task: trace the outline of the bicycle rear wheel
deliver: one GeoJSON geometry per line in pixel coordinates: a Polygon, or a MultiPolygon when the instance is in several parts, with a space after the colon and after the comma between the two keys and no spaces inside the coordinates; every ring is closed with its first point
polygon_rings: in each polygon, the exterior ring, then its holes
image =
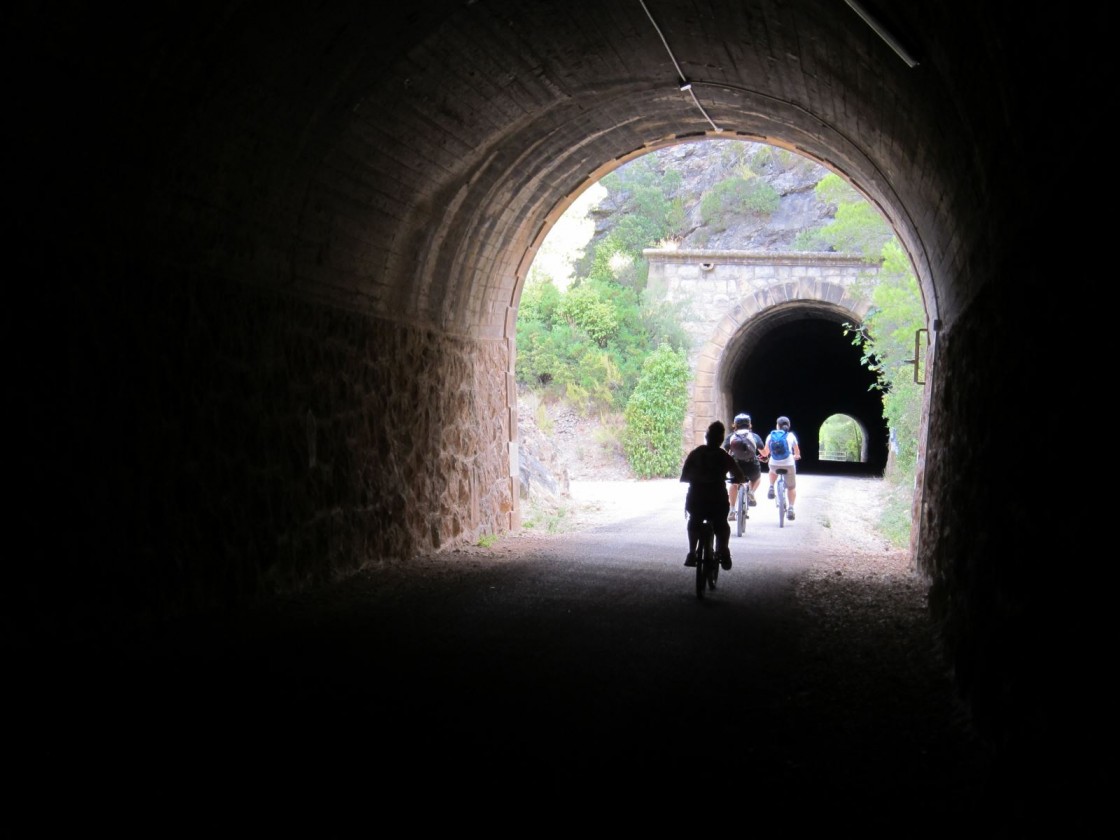
{"type": "Polygon", "coordinates": [[[714,554],[710,556],[707,578],[708,588],[712,590],[716,589],[716,583],[719,575],[720,565],[714,554]]]}
{"type": "Polygon", "coordinates": [[[778,498],[779,520],[780,527],[784,527],[787,510],[787,504],[786,487],[784,477],[779,477],[777,494],[778,498]]]}
{"type": "Polygon", "coordinates": [[[742,537],[745,529],[746,511],[746,503],[747,493],[745,485],[740,485],[737,500],[737,536],[742,537]]]}
{"type": "MultiPolygon", "coordinates": [[[[697,549],[696,584],[696,596],[702,600],[710,579],[710,568],[713,563],[718,570],[718,562],[714,555],[714,533],[710,522],[705,522],[701,537],[697,549]]],[[[714,589],[714,583],[710,587],[714,589]]]]}

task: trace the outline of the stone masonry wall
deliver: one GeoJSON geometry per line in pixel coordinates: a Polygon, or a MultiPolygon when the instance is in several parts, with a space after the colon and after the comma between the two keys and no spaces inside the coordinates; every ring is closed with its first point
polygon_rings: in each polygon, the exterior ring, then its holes
{"type": "Polygon", "coordinates": [[[868,304],[855,284],[875,278],[879,267],[855,256],[823,253],[758,253],[739,251],[647,250],[643,253],[649,261],[648,285],[669,302],[687,304],[683,326],[693,339],[689,362],[694,376],[690,405],[685,424],[685,445],[688,449],[703,442],[704,428],[693,423],[693,417],[722,417],[728,415],[727,395],[721,392],[718,376],[727,344],[750,319],[774,305],[793,300],[827,302],[849,310],[859,320],[866,314],[868,304]]]}
{"type": "Polygon", "coordinates": [[[877,268],[858,257],[828,254],[781,254],[734,251],[711,252],[690,250],[668,251],[651,249],[644,252],[649,262],[649,284],[664,291],[665,299],[673,303],[688,302],[690,315],[684,325],[694,340],[694,347],[698,348],[711,339],[716,325],[748,299],[770,299],[773,288],[793,283],[804,291],[803,297],[821,297],[813,292],[832,283],[846,288],[859,279],[875,277],[877,268]]]}
{"type": "Polygon", "coordinates": [[[76,293],[69,301],[67,345],[81,349],[69,361],[69,375],[53,379],[40,401],[57,419],[57,426],[38,430],[41,440],[24,442],[37,455],[37,485],[24,489],[30,499],[62,494],[69,502],[60,509],[35,506],[28,530],[49,555],[65,558],[9,591],[36,620],[122,625],[232,607],[339,578],[369,563],[406,562],[418,551],[437,549],[508,529],[516,516],[509,471],[511,445],[506,343],[451,337],[235,285],[164,279],[150,288],[112,296],[76,293]]]}

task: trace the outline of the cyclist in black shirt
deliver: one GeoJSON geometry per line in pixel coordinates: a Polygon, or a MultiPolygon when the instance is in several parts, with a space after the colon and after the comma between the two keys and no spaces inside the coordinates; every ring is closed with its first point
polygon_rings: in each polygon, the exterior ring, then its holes
{"type": "Polygon", "coordinates": [[[682,467],[680,482],[689,484],[685,506],[689,516],[687,528],[689,543],[689,551],[685,562],[686,566],[696,566],[695,551],[700,537],[701,523],[706,519],[711,522],[716,538],[716,553],[724,570],[732,568],[729,549],[730,527],[726,519],[730,508],[726,486],[728,473],[739,483],[745,483],[747,479],[736,460],[722,447],[725,437],[725,425],[716,420],[709,426],[705,436],[706,443],[693,449],[687,456],[682,467]]]}
{"type": "MultiPolygon", "coordinates": [[[[762,438],[758,434],[753,432],[750,414],[741,413],[736,415],[733,421],[731,433],[726,437],[723,446],[739,463],[748,480],[748,506],[756,506],[755,493],[761,481],[761,467],[758,455],[763,446],[762,438]]],[[[735,519],[738,496],[739,484],[731,484],[729,492],[729,503],[731,507],[728,519],[735,519]]]]}

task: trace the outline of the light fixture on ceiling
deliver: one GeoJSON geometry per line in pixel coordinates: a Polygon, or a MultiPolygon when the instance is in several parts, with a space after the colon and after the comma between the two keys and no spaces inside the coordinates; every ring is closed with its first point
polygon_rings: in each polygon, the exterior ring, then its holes
{"type": "Polygon", "coordinates": [[[844,0],[883,41],[911,68],[917,67],[919,63],[878,20],[865,10],[854,0],[844,0]]]}

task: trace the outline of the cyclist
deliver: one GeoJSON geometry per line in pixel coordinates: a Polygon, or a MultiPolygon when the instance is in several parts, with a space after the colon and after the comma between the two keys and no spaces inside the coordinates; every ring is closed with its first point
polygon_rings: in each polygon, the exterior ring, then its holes
{"type": "MultiPolygon", "coordinates": [[[[739,413],[734,418],[731,432],[724,441],[723,448],[737,460],[748,480],[748,506],[756,506],[755,493],[761,481],[761,470],[758,455],[763,445],[762,437],[752,431],[752,422],[749,414],[739,413]]],[[[728,518],[735,519],[738,498],[739,484],[731,484],[729,492],[729,501],[731,508],[728,518]]]]}
{"type": "Polygon", "coordinates": [[[775,486],[777,479],[777,468],[786,468],[786,483],[788,494],[788,506],[786,516],[791,521],[795,519],[794,504],[796,497],[796,462],[801,456],[797,437],[790,429],[790,422],[787,416],[778,416],[774,430],[767,436],[760,454],[763,458],[769,458],[769,486],[767,499],[775,499],[775,486]],[[772,449],[776,438],[784,438],[786,453],[784,457],[773,453],[772,449]]]}
{"type": "Polygon", "coordinates": [[[730,527],[727,521],[729,503],[725,485],[728,474],[739,483],[745,483],[747,479],[736,460],[722,447],[725,436],[725,425],[716,420],[709,426],[705,435],[706,443],[691,450],[683,463],[680,481],[689,484],[685,505],[688,516],[687,531],[690,548],[684,565],[694,567],[697,563],[695,553],[701,534],[701,524],[705,518],[712,524],[716,539],[716,553],[724,570],[730,570],[732,565],[729,549],[730,527]]]}

